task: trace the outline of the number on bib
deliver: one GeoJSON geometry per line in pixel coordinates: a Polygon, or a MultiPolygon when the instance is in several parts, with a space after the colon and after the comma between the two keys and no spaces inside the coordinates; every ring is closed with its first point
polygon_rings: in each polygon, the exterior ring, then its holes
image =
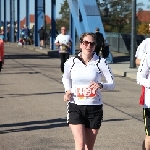
{"type": "Polygon", "coordinates": [[[86,97],[90,97],[88,98],[92,97],[91,98],[96,96],[96,91],[94,89],[90,88],[77,88],[77,97],[80,99],[84,99],[86,97]]]}

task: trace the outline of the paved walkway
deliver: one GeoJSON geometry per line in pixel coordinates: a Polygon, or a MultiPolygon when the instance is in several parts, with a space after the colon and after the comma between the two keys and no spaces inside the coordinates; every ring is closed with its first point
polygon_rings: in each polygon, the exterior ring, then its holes
{"type": "MultiPolygon", "coordinates": [[[[5,65],[0,76],[0,150],[74,150],[74,142],[73,137],[66,123],[66,104],[63,100],[64,89],[61,81],[60,60],[52,56],[51,51],[49,52],[50,56],[47,55],[48,50],[28,50],[9,45],[5,45],[5,65]]],[[[142,116],[142,108],[138,105],[138,101],[141,87],[136,84],[135,80],[122,77],[118,75],[115,75],[115,82],[116,86],[113,91],[103,91],[102,93],[104,105],[104,120],[96,141],[94,150],[141,150],[142,142],[145,136],[144,127],[142,116]]],[[[116,63],[124,65],[129,56],[123,56],[116,53],[114,59],[116,63]]],[[[112,68],[113,72],[116,67],[112,68]]]]}
{"type": "MultiPolygon", "coordinates": [[[[110,66],[112,69],[114,74],[115,74],[126,77],[133,79],[136,79],[137,69],[138,68],[130,68],[130,56],[127,54],[120,53],[114,52],[112,52],[114,59],[114,63],[112,64],[110,64],[110,66]]],[[[29,46],[24,46],[24,48],[42,53],[48,55],[52,57],[58,57],[58,53],[57,50],[53,50],[53,51],[47,48],[46,49],[42,49],[42,51],[39,47],[29,46]]],[[[15,43],[6,43],[14,46],[17,46],[17,44],[15,43]]]]}

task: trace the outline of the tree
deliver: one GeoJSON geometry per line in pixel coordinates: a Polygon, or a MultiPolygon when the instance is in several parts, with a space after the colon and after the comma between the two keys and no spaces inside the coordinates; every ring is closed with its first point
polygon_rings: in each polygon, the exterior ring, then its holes
{"type": "Polygon", "coordinates": [[[69,6],[67,0],[64,0],[63,4],[61,4],[61,8],[59,13],[61,16],[61,18],[57,20],[56,24],[57,26],[57,30],[60,30],[60,27],[63,26],[65,26],[68,30],[69,28],[69,14],[70,16],[69,6]]]}
{"type": "Polygon", "coordinates": [[[142,24],[138,25],[137,29],[137,33],[140,34],[145,35],[149,35],[150,34],[149,29],[149,24],[147,23],[140,23],[142,24]]]}
{"type": "MultiPolygon", "coordinates": [[[[150,9],[150,5],[148,5],[147,8],[150,9]]],[[[149,1],[150,3],[150,0],[149,1]]]]}
{"type": "MultiPolygon", "coordinates": [[[[108,23],[111,27],[111,31],[109,32],[129,32],[131,19],[131,0],[121,0],[123,1],[117,0],[104,0],[99,2],[103,2],[99,4],[101,8],[99,8],[103,10],[101,10],[102,20],[104,23],[105,21],[108,26],[108,23]]],[[[105,26],[104,27],[105,29],[105,26]]]]}
{"type": "MultiPolygon", "coordinates": [[[[109,29],[111,30],[108,32],[117,32],[130,33],[131,31],[132,7],[132,1],[130,0],[96,0],[98,4],[100,11],[102,19],[103,25],[104,23],[104,28],[106,28],[105,25],[110,26],[109,29]]],[[[144,6],[143,2],[139,2],[138,4],[137,2],[137,12],[141,10],[142,10],[142,6],[144,6]]]]}

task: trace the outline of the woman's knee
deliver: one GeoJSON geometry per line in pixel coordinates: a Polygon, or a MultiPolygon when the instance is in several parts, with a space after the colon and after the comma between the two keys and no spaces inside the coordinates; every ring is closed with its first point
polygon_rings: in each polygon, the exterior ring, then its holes
{"type": "Polygon", "coordinates": [[[81,150],[85,150],[85,145],[84,141],[79,141],[78,139],[74,139],[75,141],[75,148],[78,150],[78,149],[81,150]]]}
{"type": "Polygon", "coordinates": [[[146,135],[145,139],[149,144],[150,142],[150,136],[146,135]]]}

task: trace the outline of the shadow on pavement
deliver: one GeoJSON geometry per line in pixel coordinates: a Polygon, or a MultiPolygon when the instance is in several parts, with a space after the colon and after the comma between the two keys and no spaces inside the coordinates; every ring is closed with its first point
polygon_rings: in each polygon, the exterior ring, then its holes
{"type": "Polygon", "coordinates": [[[115,63],[119,63],[122,62],[120,63],[125,62],[129,62],[130,60],[130,56],[114,56],[113,54],[113,62],[115,63]]]}
{"type": "Polygon", "coordinates": [[[113,122],[118,121],[116,122],[121,121],[130,120],[128,119],[110,119],[106,120],[103,120],[103,122],[112,122],[115,121],[113,122]]]}
{"type": "Polygon", "coordinates": [[[4,74],[40,74],[40,72],[10,72],[8,73],[1,73],[4,74]]]}
{"type": "Polygon", "coordinates": [[[40,95],[44,95],[57,94],[64,93],[64,91],[60,92],[54,92],[42,93],[38,93],[24,94],[7,94],[13,97],[20,97],[27,96],[40,95]]]}
{"type": "Polygon", "coordinates": [[[52,58],[47,55],[45,54],[37,54],[39,55],[35,54],[29,54],[15,55],[8,55],[6,54],[4,59],[48,59],[52,58]]]}
{"type": "Polygon", "coordinates": [[[36,121],[24,122],[18,123],[6,124],[2,124],[1,123],[0,128],[4,127],[2,128],[13,128],[13,129],[1,130],[0,129],[0,134],[5,134],[13,132],[31,131],[35,130],[48,129],[60,127],[64,127],[68,126],[66,120],[66,118],[58,118],[56,119],[47,120],[41,121],[36,121]],[[21,125],[21,128],[15,128],[15,130],[14,127],[20,127],[21,125]]]}

